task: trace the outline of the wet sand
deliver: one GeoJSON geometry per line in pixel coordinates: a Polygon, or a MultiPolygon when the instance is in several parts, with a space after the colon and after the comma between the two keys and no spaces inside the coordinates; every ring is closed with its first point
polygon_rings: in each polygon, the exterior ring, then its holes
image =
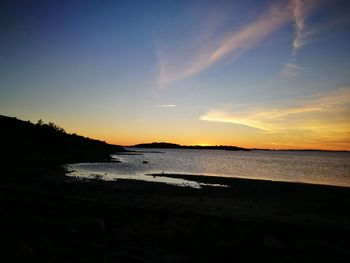
{"type": "MultiPolygon", "coordinates": [[[[62,180],[39,182],[31,184],[2,184],[0,194],[1,237],[5,243],[3,257],[7,254],[16,262],[33,260],[38,262],[232,262],[258,261],[263,262],[349,262],[350,240],[350,188],[326,186],[214,177],[198,177],[184,176],[188,179],[193,179],[212,184],[225,184],[230,187],[224,188],[207,186],[200,189],[193,189],[162,184],[130,180],[119,180],[115,182],[106,182],[98,180],[79,180],[62,176],[62,180]]],[[[170,175],[174,177],[182,177],[185,175],[170,175]]]]}

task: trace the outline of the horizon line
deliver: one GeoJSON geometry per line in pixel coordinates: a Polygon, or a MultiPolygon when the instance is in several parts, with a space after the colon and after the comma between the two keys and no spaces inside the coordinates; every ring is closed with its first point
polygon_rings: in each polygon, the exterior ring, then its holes
{"type": "Polygon", "coordinates": [[[137,148],[136,145],[145,144],[149,144],[149,145],[153,144],[157,144],[161,143],[179,145],[177,146],[184,147],[234,147],[251,150],[257,150],[264,151],[262,150],[271,151],[316,151],[335,152],[350,152],[350,150],[338,150],[330,149],[310,148],[294,148],[296,149],[290,148],[269,148],[249,147],[245,147],[234,145],[230,145],[216,144],[218,145],[211,144],[207,144],[203,145],[199,144],[193,144],[187,145],[174,143],[164,142],[152,142],[150,143],[139,143],[131,145],[119,145],[117,146],[128,147],[132,147],[137,148]]]}

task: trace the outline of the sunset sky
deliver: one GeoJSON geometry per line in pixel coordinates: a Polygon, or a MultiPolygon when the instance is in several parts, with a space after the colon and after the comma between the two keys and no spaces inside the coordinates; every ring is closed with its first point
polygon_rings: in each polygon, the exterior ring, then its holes
{"type": "Polygon", "coordinates": [[[126,145],[146,142],[163,141],[182,144],[223,145],[263,148],[308,148],[350,150],[350,2],[346,0],[284,0],[266,1],[262,0],[222,1],[85,1],[7,1],[0,2],[0,114],[35,122],[40,119],[54,122],[67,131],[117,144],[126,145]]]}

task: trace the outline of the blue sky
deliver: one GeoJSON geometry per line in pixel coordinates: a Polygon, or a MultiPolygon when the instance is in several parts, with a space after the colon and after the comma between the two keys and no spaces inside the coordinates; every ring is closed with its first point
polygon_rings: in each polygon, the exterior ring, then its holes
{"type": "Polygon", "coordinates": [[[348,1],[304,0],[279,1],[55,1],[9,1],[0,4],[0,106],[0,113],[23,119],[53,121],[69,131],[124,145],[150,141],[167,141],[185,144],[232,144],[249,147],[350,149],[350,62],[349,5],[348,1]]]}

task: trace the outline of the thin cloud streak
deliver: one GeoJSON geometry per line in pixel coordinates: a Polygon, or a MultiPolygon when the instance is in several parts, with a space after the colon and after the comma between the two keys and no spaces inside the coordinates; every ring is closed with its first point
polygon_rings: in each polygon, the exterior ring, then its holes
{"type": "Polygon", "coordinates": [[[320,2],[319,0],[291,0],[291,6],[295,23],[295,34],[292,45],[293,49],[293,51],[292,55],[294,56],[296,53],[296,51],[307,43],[307,37],[313,32],[309,30],[307,32],[306,27],[306,21],[307,17],[311,12],[320,2]]]}
{"type": "Polygon", "coordinates": [[[178,105],[172,104],[164,104],[160,105],[155,105],[155,107],[159,107],[170,108],[175,107],[178,105]]]}
{"type": "Polygon", "coordinates": [[[290,77],[297,76],[304,68],[296,64],[295,63],[295,58],[298,50],[302,47],[306,45],[309,37],[313,34],[313,31],[309,29],[308,31],[306,28],[306,22],[307,18],[316,7],[320,4],[322,0],[291,0],[290,3],[291,8],[295,25],[295,30],[294,37],[292,43],[292,52],[288,63],[285,64],[282,73],[290,77]]]}
{"type": "Polygon", "coordinates": [[[283,73],[288,76],[297,76],[304,68],[300,66],[290,62],[291,63],[286,63],[283,70],[283,73]]]}
{"type": "MultiPolygon", "coordinates": [[[[209,38],[197,45],[181,59],[177,56],[173,57],[158,46],[156,50],[159,68],[158,83],[159,90],[165,89],[173,82],[184,79],[197,74],[213,65],[219,61],[228,57],[236,59],[249,50],[255,47],[261,42],[279,29],[292,21],[295,23],[295,33],[292,43],[292,48],[291,61],[293,61],[297,51],[299,49],[307,43],[307,38],[311,35],[312,31],[306,29],[306,22],[307,18],[311,13],[321,2],[321,0],[290,0],[289,4],[283,3],[275,3],[263,14],[259,18],[245,26],[239,30],[228,34],[224,37],[219,37],[212,32],[208,33],[209,38]]],[[[294,64],[289,61],[283,71],[288,75],[296,75],[296,70],[292,71],[288,64],[294,64]]]]}
{"type": "Polygon", "coordinates": [[[264,39],[293,19],[289,6],[275,4],[264,14],[259,18],[246,26],[237,32],[232,33],[218,41],[212,40],[207,42],[203,47],[198,47],[199,52],[190,58],[190,61],[186,61],[180,65],[173,65],[161,50],[158,50],[159,70],[159,77],[158,81],[160,89],[164,89],[170,83],[196,74],[206,69],[215,63],[229,56],[237,58],[238,57],[248,50],[254,47],[264,39]]]}
{"type": "Polygon", "coordinates": [[[323,132],[336,133],[345,133],[350,131],[350,87],[343,87],[331,91],[327,93],[316,95],[303,100],[299,100],[290,106],[281,108],[256,107],[228,105],[209,110],[208,112],[200,116],[200,120],[206,121],[231,123],[246,126],[260,130],[264,132],[288,132],[292,130],[313,130],[319,133],[323,132]]]}
{"type": "Polygon", "coordinates": [[[295,36],[293,40],[292,47],[293,45],[293,52],[294,52],[304,44],[303,41],[304,37],[305,19],[305,15],[306,17],[305,11],[303,7],[303,1],[301,0],[292,0],[291,3],[293,9],[293,13],[295,21],[295,36]]]}

